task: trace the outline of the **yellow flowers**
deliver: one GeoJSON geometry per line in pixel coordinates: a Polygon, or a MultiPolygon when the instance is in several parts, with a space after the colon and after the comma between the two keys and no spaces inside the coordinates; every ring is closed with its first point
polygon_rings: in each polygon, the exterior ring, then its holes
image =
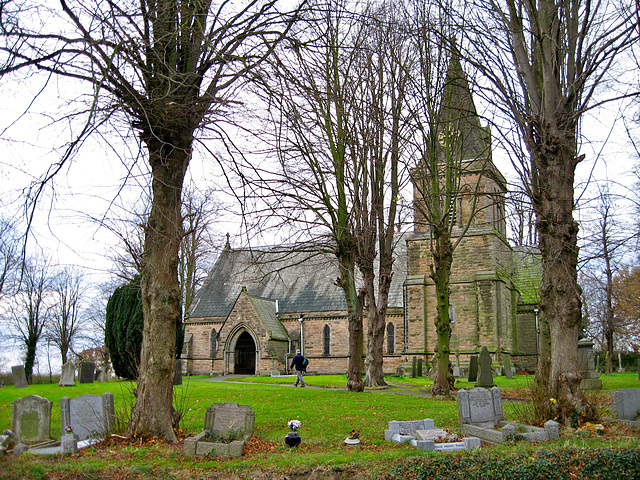
{"type": "Polygon", "coordinates": [[[557,402],[558,401],[554,398],[550,398],[550,402],[553,404],[556,404],[557,402]]]}

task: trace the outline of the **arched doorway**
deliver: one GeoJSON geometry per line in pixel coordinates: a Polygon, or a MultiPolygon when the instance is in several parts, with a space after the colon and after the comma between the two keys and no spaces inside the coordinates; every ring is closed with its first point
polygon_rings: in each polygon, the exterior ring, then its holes
{"type": "Polygon", "coordinates": [[[234,374],[248,374],[252,375],[255,374],[256,360],[256,346],[252,336],[245,330],[238,338],[235,348],[235,357],[234,374]]]}

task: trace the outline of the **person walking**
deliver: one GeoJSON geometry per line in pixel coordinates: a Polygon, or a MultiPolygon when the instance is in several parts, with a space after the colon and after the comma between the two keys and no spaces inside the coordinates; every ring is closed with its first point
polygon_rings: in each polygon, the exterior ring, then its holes
{"type": "Polygon", "coordinates": [[[302,387],[306,387],[303,377],[303,372],[304,368],[303,364],[304,360],[304,356],[302,355],[300,350],[298,349],[295,356],[293,357],[292,362],[290,367],[291,369],[295,368],[297,376],[296,381],[293,387],[297,387],[300,382],[302,387]]]}

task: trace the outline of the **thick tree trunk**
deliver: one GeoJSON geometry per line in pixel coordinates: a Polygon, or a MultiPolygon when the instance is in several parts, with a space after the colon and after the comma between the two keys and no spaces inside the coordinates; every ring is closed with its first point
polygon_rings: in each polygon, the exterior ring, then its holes
{"type": "Polygon", "coordinates": [[[580,288],[577,281],[577,269],[578,251],[577,242],[578,226],[573,217],[574,200],[573,195],[574,172],[578,162],[570,143],[566,138],[555,137],[547,131],[547,144],[539,150],[540,154],[534,158],[538,183],[538,194],[534,198],[542,258],[543,270],[540,292],[541,306],[549,326],[551,341],[551,358],[549,376],[546,380],[547,391],[559,401],[558,408],[564,403],[572,408],[562,410],[566,422],[572,414],[569,410],[575,410],[579,415],[584,409],[583,399],[579,388],[581,377],[578,367],[578,336],[581,325],[581,311],[580,288]]]}
{"type": "Polygon", "coordinates": [[[388,272],[380,273],[379,282],[378,295],[377,302],[375,297],[373,272],[371,272],[371,278],[364,278],[365,285],[367,285],[368,305],[368,325],[366,365],[365,385],[369,387],[380,387],[388,385],[384,378],[383,364],[384,360],[384,337],[386,322],[386,315],[388,300],[388,294],[391,282],[391,276],[388,272]]]}
{"type": "Polygon", "coordinates": [[[136,399],[127,433],[128,435],[151,434],[167,441],[175,442],[173,396],[173,381],[175,362],[176,329],[181,317],[181,296],[177,274],[179,245],[182,235],[181,210],[181,195],[184,178],[190,157],[191,130],[181,136],[171,136],[171,141],[161,142],[157,136],[146,141],[148,147],[153,179],[152,183],[153,199],[146,232],[141,286],[144,320],[143,337],[136,399]]]}
{"type": "Polygon", "coordinates": [[[35,362],[36,350],[38,339],[34,337],[36,336],[30,335],[29,336],[26,343],[25,368],[25,372],[26,378],[28,383],[31,384],[33,380],[33,369],[35,362]]]}
{"type": "Polygon", "coordinates": [[[448,236],[436,240],[436,248],[432,253],[434,261],[432,268],[431,276],[435,283],[437,308],[437,316],[435,321],[437,341],[435,357],[436,361],[436,373],[432,390],[433,395],[449,395],[454,385],[455,380],[450,369],[449,357],[450,353],[451,322],[449,315],[449,281],[453,256],[453,248],[448,236]]]}
{"type": "MultiPolygon", "coordinates": [[[[349,335],[349,357],[347,373],[347,387],[349,391],[360,392],[364,391],[364,383],[362,378],[363,366],[363,343],[364,339],[363,330],[363,312],[364,290],[358,294],[355,284],[355,264],[352,253],[348,253],[345,249],[338,258],[340,271],[339,285],[343,290],[347,304],[348,325],[349,335]]],[[[352,250],[347,248],[348,251],[352,250]]]]}

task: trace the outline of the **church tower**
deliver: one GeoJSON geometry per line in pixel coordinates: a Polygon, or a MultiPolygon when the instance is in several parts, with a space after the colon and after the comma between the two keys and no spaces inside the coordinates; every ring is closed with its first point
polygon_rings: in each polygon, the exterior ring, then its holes
{"type": "MultiPolygon", "coordinates": [[[[436,155],[441,164],[445,154],[456,156],[458,179],[450,214],[452,242],[455,246],[450,282],[450,316],[452,320],[451,353],[460,355],[462,360],[478,352],[482,346],[487,346],[491,352],[511,352],[516,349],[515,340],[517,294],[511,282],[513,271],[512,251],[506,240],[505,206],[506,182],[491,160],[491,138],[489,128],[482,126],[473,99],[469,84],[458,57],[454,54],[450,62],[443,91],[441,105],[437,115],[438,146],[436,155]]],[[[424,193],[416,184],[422,180],[414,177],[414,232],[407,241],[407,277],[405,285],[405,352],[407,356],[419,355],[428,361],[432,359],[436,342],[435,322],[436,314],[435,285],[430,275],[432,262],[431,247],[433,240],[431,226],[418,207],[423,200],[424,193]]]]}

